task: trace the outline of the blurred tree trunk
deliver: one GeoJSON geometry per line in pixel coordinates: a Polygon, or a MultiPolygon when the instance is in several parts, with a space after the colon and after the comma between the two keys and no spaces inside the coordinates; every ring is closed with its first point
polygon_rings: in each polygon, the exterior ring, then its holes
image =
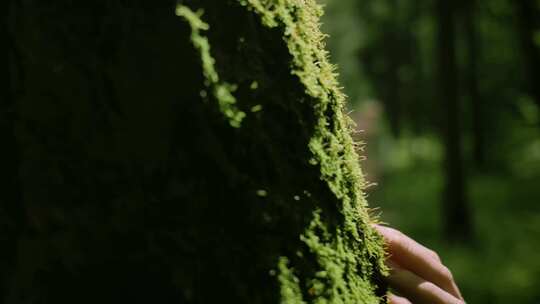
{"type": "Polygon", "coordinates": [[[480,95],[478,81],[478,61],[480,57],[480,42],[477,33],[476,17],[477,5],[476,0],[463,1],[464,7],[462,8],[464,20],[465,39],[467,56],[466,71],[467,75],[466,82],[467,93],[471,107],[472,117],[473,156],[474,164],[481,168],[485,163],[484,112],[484,101],[480,95]]]}
{"type": "Polygon", "coordinates": [[[388,62],[388,67],[386,71],[386,79],[382,81],[385,85],[385,89],[378,91],[382,93],[383,101],[386,105],[386,110],[388,113],[391,130],[393,135],[397,137],[400,135],[403,125],[403,100],[400,96],[400,92],[399,69],[401,64],[403,47],[401,42],[399,31],[396,30],[397,17],[398,9],[396,0],[390,0],[388,5],[389,7],[390,15],[389,22],[386,24],[385,29],[383,45],[387,46],[387,49],[389,53],[386,59],[388,62]]]}
{"type": "Polygon", "coordinates": [[[372,25],[377,30],[372,30],[376,33],[370,42],[370,47],[362,49],[359,55],[359,61],[365,68],[370,78],[373,79],[376,94],[384,106],[392,134],[397,137],[401,134],[403,127],[403,112],[404,108],[401,90],[401,85],[399,77],[399,70],[403,61],[404,49],[402,35],[398,30],[399,24],[397,0],[391,0],[387,2],[388,16],[382,18],[372,11],[369,1],[360,3],[359,7],[360,15],[372,25]]]}
{"type": "Polygon", "coordinates": [[[540,108],[540,46],[535,43],[535,32],[540,30],[540,15],[537,1],[533,0],[517,0],[512,2],[514,2],[517,10],[519,33],[524,60],[525,67],[528,80],[528,92],[540,108]]]}
{"type": "Polygon", "coordinates": [[[472,230],[471,219],[466,194],[466,179],[463,168],[460,123],[460,110],[458,98],[458,90],[455,42],[455,3],[451,0],[437,0],[436,13],[438,22],[437,45],[437,56],[439,72],[439,92],[438,97],[441,103],[442,121],[442,131],[445,146],[444,159],[445,184],[443,201],[442,216],[444,223],[444,231],[447,238],[452,241],[464,241],[472,238],[472,230]]]}
{"type": "Polygon", "coordinates": [[[83,2],[57,1],[22,1],[13,37],[22,50],[21,69],[25,69],[24,92],[14,104],[9,84],[11,76],[6,54],[2,54],[4,97],[1,110],[4,151],[1,182],[10,191],[2,192],[0,226],[18,218],[8,207],[25,208],[25,224],[20,235],[13,230],[2,236],[2,256],[12,256],[11,274],[2,270],[2,303],[309,303],[382,303],[385,292],[382,241],[372,230],[363,193],[364,183],[343,109],[344,100],[322,46],[322,34],[318,31],[319,13],[315,1],[231,1],[197,0],[167,1],[144,0],[129,2],[101,0],[83,2]],[[5,239],[17,238],[17,246],[5,239]]]}

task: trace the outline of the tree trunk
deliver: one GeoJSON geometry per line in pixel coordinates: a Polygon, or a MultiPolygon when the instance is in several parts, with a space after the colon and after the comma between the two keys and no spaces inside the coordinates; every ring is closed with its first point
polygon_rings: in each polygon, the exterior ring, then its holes
{"type": "Polygon", "coordinates": [[[0,6],[0,38],[4,47],[0,47],[0,86],[2,86],[0,90],[0,137],[2,144],[0,151],[0,249],[0,269],[2,269],[0,276],[0,301],[6,296],[10,278],[13,274],[13,265],[16,259],[16,247],[19,234],[22,227],[23,214],[19,178],[19,154],[17,141],[15,135],[15,129],[16,113],[13,86],[12,66],[14,48],[9,28],[10,13],[12,10],[11,1],[1,1],[0,6]],[[13,250],[5,250],[9,248],[13,250]]]}
{"type": "Polygon", "coordinates": [[[484,110],[483,101],[479,93],[478,78],[478,62],[480,49],[479,38],[477,34],[476,21],[475,22],[477,5],[475,0],[464,1],[463,9],[465,37],[467,57],[467,75],[466,84],[470,105],[471,105],[473,148],[473,157],[475,165],[480,168],[485,164],[485,153],[484,124],[484,110]]]}
{"type": "Polygon", "coordinates": [[[539,10],[535,0],[516,0],[515,3],[517,9],[518,23],[518,30],[521,43],[524,60],[526,74],[528,79],[528,92],[540,108],[540,46],[536,45],[534,38],[534,34],[540,25],[539,17],[540,18],[539,10]]]}
{"type": "Polygon", "coordinates": [[[444,159],[445,184],[443,201],[442,216],[444,223],[444,230],[447,238],[452,241],[461,241],[470,239],[472,235],[472,228],[469,208],[466,197],[465,176],[462,161],[462,155],[460,125],[460,109],[458,100],[457,73],[455,50],[455,3],[451,0],[437,0],[437,7],[438,28],[437,43],[440,88],[439,95],[443,116],[442,132],[445,146],[444,159]]]}
{"type": "Polygon", "coordinates": [[[23,2],[14,37],[24,51],[25,93],[18,101],[17,141],[21,156],[15,172],[19,170],[27,225],[17,247],[5,248],[18,254],[4,303],[100,303],[125,302],[179,303],[382,303],[386,287],[380,282],[384,272],[381,241],[371,227],[362,190],[364,182],[342,108],[344,100],[327,59],[318,27],[319,10],[314,1],[234,1],[186,0],[175,6],[173,1],[148,1],[122,2],[101,0],[82,2],[54,1],[23,2]]]}

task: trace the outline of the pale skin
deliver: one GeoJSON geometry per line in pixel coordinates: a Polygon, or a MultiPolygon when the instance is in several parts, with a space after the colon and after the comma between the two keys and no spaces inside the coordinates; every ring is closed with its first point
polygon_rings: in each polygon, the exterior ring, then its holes
{"type": "Polygon", "coordinates": [[[390,304],[463,304],[465,303],[449,269],[443,265],[437,253],[427,248],[395,229],[379,225],[374,225],[374,228],[384,237],[387,247],[388,253],[387,264],[390,269],[390,274],[387,279],[388,285],[400,295],[390,293],[389,298],[390,304]]]}

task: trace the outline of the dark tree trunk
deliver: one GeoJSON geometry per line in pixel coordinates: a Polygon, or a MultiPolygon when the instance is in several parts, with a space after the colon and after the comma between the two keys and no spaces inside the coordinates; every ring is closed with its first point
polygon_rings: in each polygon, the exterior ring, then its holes
{"type": "Polygon", "coordinates": [[[472,229],[470,213],[466,195],[466,184],[462,158],[460,123],[460,109],[458,100],[457,73],[455,46],[455,3],[451,0],[437,0],[436,15],[438,19],[437,52],[440,85],[438,97],[441,103],[442,114],[442,132],[444,139],[444,162],[445,184],[443,201],[442,216],[444,223],[444,231],[448,239],[452,241],[463,241],[472,238],[472,229]]]}
{"type": "Polygon", "coordinates": [[[1,1],[0,8],[0,37],[2,46],[0,48],[0,138],[2,147],[0,151],[0,254],[0,295],[0,302],[7,297],[8,289],[13,273],[13,266],[16,260],[16,253],[17,242],[23,219],[23,208],[21,197],[19,179],[19,157],[18,144],[15,136],[16,108],[14,97],[12,72],[14,56],[13,57],[14,47],[10,30],[10,14],[12,10],[11,1],[1,1]]]}
{"type": "Polygon", "coordinates": [[[464,25],[466,49],[467,54],[466,71],[467,75],[466,82],[467,95],[468,95],[471,108],[473,147],[473,159],[476,166],[482,168],[485,163],[485,150],[484,125],[484,101],[480,95],[478,81],[478,61],[480,57],[480,45],[479,38],[477,34],[476,19],[476,0],[465,1],[463,9],[464,25]]]}
{"type": "Polygon", "coordinates": [[[531,0],[516,0],[515,3],[517,11],[518,21],[518,28],[524,59],[525,69],[528,80],[528,93],[534,101],[540,108],[540,46],[536,45],[534,38],[535,33],[538,29],[540,25],[540,18],[539,9],[537,5],[537,1],[531,0]]]}
{"type": "Polygon", "coordinates": [[[359,54],[359,61],[366,70],[370,78],[374,80],[374,86],[377,97],[381,100],[386,112],[391,132],[394,136],[399,136],[403,128],[403,100],[400,96],[400,89],[399,70],[404,54],[401,35],[397,29],[397,1],[391,0],[388,5],[389,15],[388,20],[381,22],[377,18],[369,13],[369,1],[359,6],[359,10],[362,11],[360,15],[376,24],[380,37],[374,40],[371,47],[362,50],[359,54]]]}
{"type": "MultiPolygon", "coordinates": [[[[387,25],[384,36],[385,36],[384,45],[388,47],[388,55],[386,59],[388,66],[385,72],[385,78],[382,79],[385,84],[384,89],[379,91],[385,104],[385,109],[388,113],[390,125],[392,133],[396,137],[400,135],[403,125],[403,101],[400,97],[400,91],[399,70],[402,53],[403,47],[400,43],[400,33],[395,29],[395,25],[391,23],[387,25]]],[[[397,3],[395,0],[391,0],[389,6],[390,14],[393,16],[392,19],[397,19],[397,3]]]]}
{"type": "MultiPolygon", "coordinates": [[[[10,148],[21,151],[4,159],[10,171],[4,186],[21,189],[27,223],[17,245],[2,247],[2,254],[18,255],[7,285],[2,282],[9,295],[2,303],[315,303],[380,303],[386,291],[381,281],[383,257],[381,240],[372,229],[361,187],[364,183],[342,108],[344,101],[322,47],[322,35],[318,30],[318,11],[314,1],[242,1],[188,0],[177,2],[160,0],[120,1],[99,0],[82,2],[60,1],[21,1],[23,15],[17,16],[16,43],[24,52],[21,60],[25,75],[25,93],[17,99],[16,138],[6,136],[10,148]],[[20,186],[14,183],[19,171],[20,186]]],[[[15,106],[2,106],[2,118],[15,106]]],[[[18,200],[2,201],[2,210],[18,200]]],[[[4,212],[2,219],[12,220],[14,216],[4,212]]]]}

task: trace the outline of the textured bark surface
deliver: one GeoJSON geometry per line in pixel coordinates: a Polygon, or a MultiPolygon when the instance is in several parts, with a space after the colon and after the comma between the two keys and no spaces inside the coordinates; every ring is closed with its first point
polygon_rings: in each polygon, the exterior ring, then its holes
{"type": "Polygon", "coordinates": [[[1,122],[14,134],[14,148],[19,158],[3,159],[15,169],[0,173],[16,187],[2,193],[0,211],[2,254],[14,261],[3,263],[0,300],[6,303],[110,303],[114,302],[193,303],[380,303],[386,287],[380,281],[384,271],[380,238],[372,231],[362,188],[364,184],[346,118],[342,112],[343,99],[324,48],[318,25],[320,10],[312,0],[186,1],[96,1],[78,2],[57,0],[14,2],[6,19],[15,40],[10,78],[9,103],[16,114],[1,122]],[[19,200],[19,213],[13,211],[14,200],[19,200]]]}

